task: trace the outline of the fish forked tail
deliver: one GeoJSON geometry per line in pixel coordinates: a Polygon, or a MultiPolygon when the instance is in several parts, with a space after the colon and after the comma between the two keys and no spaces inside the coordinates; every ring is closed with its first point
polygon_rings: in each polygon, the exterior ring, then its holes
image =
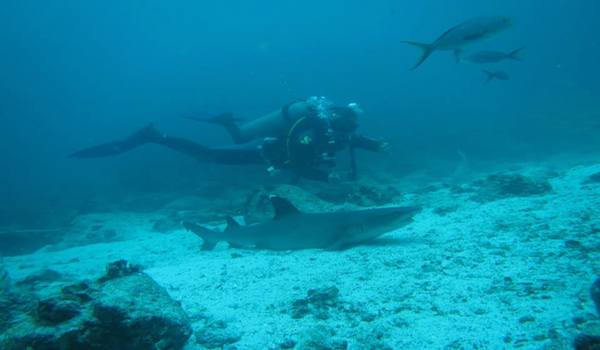
{"type": "Polygon", "coordinates": [[[492,81],[496,77],[495,73],[487,70],[482,70],[482,74],[483,72],[486,76],[485,84],[486,82],[486,84],[492,81]]]}
{"type": "Polygon", "coordinates": [[[419,48],[423,51],[422,52],[420,57],[416,63],[411,69],[411,70],[415,70],[417,68],[432,54],[435,49],[435,45],[411,41],[400,41],[403,43],[414,46],[419,48]]]}
{"type": "Polygon", "coordinates": [[[211,230],[197,224],[187,221],[182,222],[182,224],[185,229],[192,232],[201,238],[202,238],[203,242],[201,250],[212,250],[216,245],[219,241],[217,236],[216,238],[217,233],[211,230]]]}
{"type": "Polygon", "coordinates": [[[524,46],[510,52],[507,56],[510,60],[511,59],[518,61],[522,61],[521,57],[519,57],[519,55],[524,48],[525,50],[525,47],[524,46]]]}

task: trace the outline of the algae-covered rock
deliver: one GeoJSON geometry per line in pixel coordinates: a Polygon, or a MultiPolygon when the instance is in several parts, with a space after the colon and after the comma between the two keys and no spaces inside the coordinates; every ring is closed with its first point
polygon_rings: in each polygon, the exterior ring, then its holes
{"type": "Polygon", "coordinates": [[[575,350],[600,350],[600,336],[595,336],[591,335],[581,334],[576,337],[573,344],[575,350]]]}
{"type": "Polygon", "coordinates": [[[10,281],[8,273],[5,269],[3,263],[1,256],[0,259],[0,333],[6,328],[11,317],[10,312],[11,305],[12,303],[10,291],[10,281]]]}
{"type": "Polygon", "coordinates": [[[524,176],[520,174],[493,174],[482,180],[476,181],[475,184],[478,188],[477,194],[472,199],[483,202],[512,197],[523,197],[541,195],[546,194],[552,191],[552,187],[548,181],[544,179],[536,179],[524,176]]]}
{"type": "Polygon", "coordinates": [[[15,230],[7,230],[0,232],[0,255],[9,256],[15,256],[29,254],[34,252],[48,245],[57,243],[62,239],[64,232],[57,230],[34,230],[19,229],[15,230]]]}
{"type": "Polygon", "coordinates": [[[49,298],[44,300],[40,300],[37,304],[35,311],[35,317],[37,321],[50,325],[56,325],[67,321],[75,317],[80,314],[80,305],[76,302],[65,300],[58,298],[49,298]]]}
{"type": "Polygon", "coordinates": [[[303,350],[346,350],[348,347],[348,342],[344,339],[335,336],[335,332],[334,330],[324,326],[317,326],[307,330],[302,336],[296,348],[303,350]]]}
{"type": "Polygon", "coordinates": [[[300,210],[304,212],[321,212],[330,209],[331,205],[311,193],[296,186],[288,185],[280,185],[276,186],[267,186],[256,189],[249,194],[246,201],[244,212],[245,219],[248,223],[255,222],[263,222],[272,218],[274,214],[273,208],[269,197],[273,195],[279,196],[286,199],[292,203],[300,210]]]}
{"type": "Polygon", "coordinates": [[[241,338],[241,333],[230,327],[223,321],[219,320],[220,321],[209,322],[202,328],[195,333],[196,342],[206,348],[211,349],[220,349],[227,345],[237,343],[241,338]]]}
{"type": "Polygon", "coordinates": [[[92,311],[95,321],[85,329],[85,343],[91,343],[98,339],[102,341],[102,349],[114,348],[118,346],[129,349],[179,349],[184,345],[191,334],[191,329],[188,318],[178,303],[171,299],[165,290],[157,284],[147,275],[141,273],[108,280],[100,289],[98,298],[93,302],[92,311]],[[105,346],[111,344],[109,348],[105,346]]]}
{"type": "Polygon", "coordinates": [[[328,288],[312,289],[308,290],[306,298],[298,299],[292,302],[291,313],[291,317],[295,319],[300,319],[310,314],[311,314],[318,319],[329,319],[329,310],[338,306],[338,299],[339,291],[337,287],[333,286],[328,288]]]}
{"type": "Polygon", "coordinates": [[[589,176],[584,182],[584,184],[599,184],[600,182],[600,171],[589,176]]]}
{"type": "Polygon", "coordinates": [[[15,282],[16,285],[21,287],[34,288],[41,284],[46,284],[54,282],[60,280],[62,277],[61,273],[55,270],[51,269],[43,269],[38,271],[27,276],[23,279],[15,282]]]}
{"type": "Polygon", "coordinates": [[[592,285],[591,289],[590,290],[590,294],[593,302],[594,302],[598,315],[600,316],[600,277],[598,277],[592,285]]]}
{"type": "Polygon", "coordinates": [[[182,349],[192,332],[189,320],[179,304],[170,298],[167,292],[151,278],[134,266],[122,260],[108,265],[107,274],[94,283],[83,281],[62,286],[57,293],[38,301],[32,313],[24,308],[11,324],[0,336],[0,348],[8,350],[26,349],[30,347],[34,349],[52,349],[131,350],[182,349]]]}
{"type": "Polygon", "coordinates": [[[125,260],[122,259],[114,262],[107,265],[106,270],[106,274],[99,279],[98,281],[102,283],[103,282],[121,277],[127,276],[139,273],[143,270],[140,265],[131,264],[125,260]]]}
{"type": "Polygon", "coordinates": [[[347,203],[365,207],[375,206],[379,206],[391,203],[402,194],[394,187],[389,185],[381,185],[373,183],[361,182],[345,182],[347,183],[334,184],[320,188],[315,193],[320,198],[330,202],[342,204],[347,203]]]}
{"type": "Polygon", "coordinates": [[[5,268],[3,260],[1,256],[0,257],[0,290],[1,294],[0,295],[2,295],[9,289],[10,285],[10,281],[8,273],[5,268]]]}

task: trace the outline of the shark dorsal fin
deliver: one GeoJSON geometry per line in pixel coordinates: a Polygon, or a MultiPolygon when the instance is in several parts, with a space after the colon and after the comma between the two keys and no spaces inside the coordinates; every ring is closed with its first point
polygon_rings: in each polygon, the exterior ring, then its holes
{"type": "Polygon", "coordinates": [[[240,225],[233,217],[229,216],[227,216],[226,219],[227,225],[225,229],[225,231],[229,231],[233,229],[236,229],[240,227],[240,225]]]}
{"type": "Polygon", "coordinates": [[[275,213],[274,219],[276,220],[280,218],[288,215],[299,214],[300,212],[292,203],[285,199],[275,195],[269,197],[271,202],[274,209],[275,213]]]}

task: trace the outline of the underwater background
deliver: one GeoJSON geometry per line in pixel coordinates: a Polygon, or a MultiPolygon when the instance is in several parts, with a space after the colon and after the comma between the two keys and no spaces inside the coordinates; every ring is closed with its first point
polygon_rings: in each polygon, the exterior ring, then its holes
{"type": "MultiPolygon", "coordinates": [[[[191,138],[208,145],[230,143],[228,136],[216,127],[189,124],[181,115],[229,111],[250,120],[296,99],[322,94],[339,103],[358,102],[367,111],[360,122],[362,131],[390,141],[394,166],[384,170],[401,173],[407,169],[459,161],[458,149],[470,159],[535,158],[559,153],[597,150],[599,61],[600,53],[596,15],[599,5],[595,0],[574,1],[504,1],[410,2],[376,1],[367,5],[360,1],[196,2],[95,2],[63,1],[55,3],[8,1],[3,4],[0,33],[3,43],[0,87],[4,132],[0,142],[5,171],[1,172],[2,225],[31,222],[51,208],[76,203],[91,192],[156,191],[188,188],[208,177],[236,177],[236,171],[212,168],[155,146],[106,160],[79,163],[65,156],[83,146],[122,137],[153,121],[164,131],[191,138]],[[512,80],[486,86],[479,66],[455,63],[449,52],[435,53],[419,71],[408,71],[418,56],[417,50],[399,42],[405,40],[431,41],[446,29],[466,19],[486,15],[508,15],[516,21],[514,27],[475,47],[509,51],[525,45],[522,63],[505,61],[497,65],[511,74],[512,80]]],[[[361,164],[380,158],[361,155],[361,164]]]]}
{"type": "MultiPolygon", "coordinates": [[[[509,291],[498,303],[516,308],[489,313],[496,322],[484,333],[488,319],[469,321],[469,316],[485,314],[485,300],[466,307],[472,313],[461,321],[442,304],[417,307],[397,302],[392,308],[447,316],[443,336],[428,338],[424,331],[438,326],[428,314],[414,331],[411,315],[392,322],[402,330],[402,341],[381,325],[355,336],[343,331],[319,330],[321,338],[343,336],[349,349],[430,349],[571,348],[575,334],[600,332],[589,289],[598,270],[600,220],[598,216],[600,133],[600,2],[592,0],[418,1],[123,1],[6,1],[0,12],[0,119],[2,123],[0,142],[0,233],[39,231],[64,232],[84,250],[55,255],[58,247],[40,253],[11,251],[10,242],[1,244],[11,280],[24,279],[38,268],[50,266],[66,275],[99,276],[107,263],[124,258],[153,270],[148,273],[178,301],[183,300],[186,316],[175,310],[176,318],[191,317],[196,340],[205,335],[195,324],[211,323],[202,315],[224,311],[228,318],[235,314],[211,288],[222,290],[231,283],[227,276],[246,274],[265,283],[235,282],[247,294],[225,294],[228,303],[236,303],[240,318],[257,316],[235,341],[185,345],[191,349],[228,347],[238,342],[238,349],[300,348],[302,328],[281,318],[281,305],[300,300],[316,314],[309,323],[343,323],[354,317],[373,326],[387,310],[351,311],[355,304],[376,305],[386,293],[424,303],[418,291],[432,292],[436,281],[453,290],[467,290],[465,298],[494,290],[464,281],[495,276],[509,291]],[[229,136],[218,127],[190,122],[183,117],[231,112],[247,121],[312,95],[325,96],[340,104],[356,102],[366,111],[359,121],[361,133],[386,140],[391,146],[389,154],[358,153],[359,174],[380,192],[376,200],[350,204],[365,207],[417,201],[427,213],[407,230],[430,242],[413,249],[362,247],[341,257],[331,253],[315,257],[309,251],[290,256],[287,262],[260,251],[249,263],[237,263],[252,254],[219,251],[212,257],[199,250],[198,238],[178,227],[159,228],[165,210],[201,210],[206,223],[218,220],[225,214],[247,214],[257,192],[274,188],[310,202],[314,197],[339,204],[347,200],[310,184],[280,190],[285,181],[268,176],[265,166],[231,166],[206,164],[153,144],[113,157],[85,161],[66,157],[80,148],[120,138],[152,122],[163,132],[213,146],[231,144],[229,136]],[[420,53],[402,40],[431,42],[450,27],[473,17],[506,15],[515,21],[510,29],[466,49],[510,51],[524,46],[520,61],[505,61],[487,66],[507,72],[511,79],[487,83],[479,65],[456,61],[451,52],[435,52],[419,69],[411,70],[420,53]],[[432,276],[412,284],[413,292],[389,291],[387,281],[406,265],[421,269],[413,277],[450,270],[441,281],[432,276]],[[379,271],[381,279],[368,287],[382,292],[335,307],[332,300],[342,300],[379,271]],[[482,228],[480,234],[435,243],[437,251],[427,250],[435,230],[447,226],[456,234],[482,228]],[[560,263],[549,262],[541,278],[519,285],[517,276],[531,274],[547,252],[560,263]],[[504,180],[528,187],[522,192],[498,194],[476,179],[501,187],[504,180]],[[335,288],[324,282],[304,288],[303,274],[338,280],[335,288]],[[140,241],[145,229],[177,233],[153,242],[140,241]],[[100,242],[87,231],[101,222],[114,222],[100,242]],[[285,289],[294,281],[303,286],[286,302],[272,288],[285,289]],[[542,185],[521,179],[492,177],[507,170],[544,181],[542,185]],[[506,258],[513,275],[493,270],[501,263],[485,260],[506,258]],[[243,306],[266,298],[277,300],[268,309],[243,306]],[[373,249],[388,249],[392,260],[369,257],[373,249]],[[530,246],[509,250],[522,235],[531,238],[530,246]],[[153,250],[161,241],[182,243],[182,247],[153,250]],[[532,301],[510,301],[532,295],[531,288],[545,290],[532,301]],[[199,288],[213,309],[190,296],[199,288]],[[319,312],[336,308],[342,314],[320,319],[319,312]],[[203,199],[171,205],[174,200],[193,195],[203,199]],[[311,294],[323,297],[325,306],[312,306],[311,294]],[[514,236],[495,242],[497,232],[511,232],[514,236]],[[96,244],[108,244],[113,240],[132,245],[92,247],[96,244]],[[514,315],[514,326],[503,325],[505,315],[514,315]],[[194,273],[199,266],[207,270],[204,281],[194,273]],[[270,280],[283,272],[294,277],[289,280],[270,280]],[[546,247],[546,243],[568,250],[563,254],[546,247]],[[553,231],[552,238],[528,236],[553,231]],[[534,317],[536,308],[554,312],[534,317]],[[475,190],[475,201],[461,195],[475,190]],[[564,309],[542,303],[549,298],[564,309]],[[368,347],[363,338],[379,339],[368,347]],[[349,274],[347,279],[336,277],[339,271],[349,274]],[[204,260],[183,260],[197,254],[204,260]],[[451,333],[452,323],[461,329],[451,333]],[[564,319],[551,321],[559,313],[564,319]]],[[[315,200],[308,209],[332,208],[315,200]]],[[[345,348],[341,341],[323,349],[345,348]]],[[[174,349],[184,345],[168,344],[156,348],[174,349]]],[[[242,329],[245,321],[227,319],[242,329]]]]}

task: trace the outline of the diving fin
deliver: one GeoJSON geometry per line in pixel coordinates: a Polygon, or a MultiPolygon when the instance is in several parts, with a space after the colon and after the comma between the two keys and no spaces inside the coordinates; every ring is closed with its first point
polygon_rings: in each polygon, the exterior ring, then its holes
{"type": "Polygon", "coordinates": [[[145,144],[155,142],[163,136],[156,128],[153,124],[150,124],[145,127],[137,131],[125,139],[101,144],[83,149],[70,154],[68,158],[95,158],[111,156],[120,154],[145,144]]]}

